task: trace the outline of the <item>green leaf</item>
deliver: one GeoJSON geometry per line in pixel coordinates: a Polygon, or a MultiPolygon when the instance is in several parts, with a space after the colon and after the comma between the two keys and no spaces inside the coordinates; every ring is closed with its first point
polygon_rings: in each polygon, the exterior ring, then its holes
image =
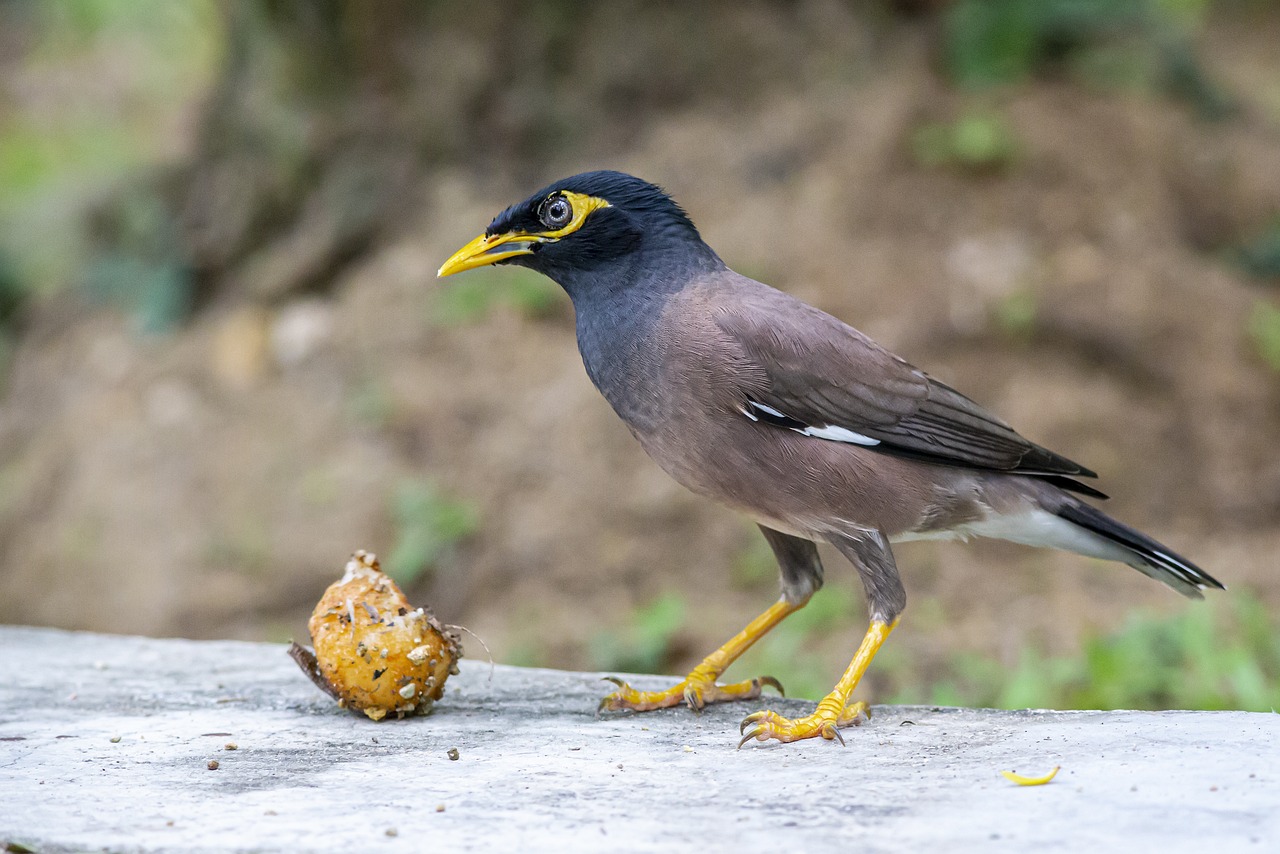
{"type": "Polygon", "coordinates": [[[460,541],[475,532],[478,527],[478,516],[472,505],[441,495],[431,484],[409,482],[401,485],[393,501],[393,515],[397,528],[397,541],[385,565],[387,574],[401,585],[411,584],[429,570],[460,541]]]}

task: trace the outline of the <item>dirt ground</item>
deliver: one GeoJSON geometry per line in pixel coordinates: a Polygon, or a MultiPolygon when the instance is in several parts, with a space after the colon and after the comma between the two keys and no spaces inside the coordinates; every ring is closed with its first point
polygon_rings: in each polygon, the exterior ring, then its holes
{"type": "MultiPolygon", "coordinates": [[[[687,616],[664,666],[684,669],[773,600],[773,581],[743,581],[734,568],[757,536],[748,522],[685,493],[650,462],[586,380],[576,350],[567,298],[535,316],[503,304],[472,322],[440,322],[441,295],[462,283],[434,279],[440,262],[534,184],[460,170],[435,177],[422,210],[328,293],[272,308],[220,305],[170,337],[137,336],[124,316],[63,297],[39,306],[19,344],[0,413],[0,621],[158,635],[279,639],[305,636],[305,616],[356,547],[388,553],[397,537],[391,497],[404,482],[428,483],[475,506],[480,525],[409,592],[483,638],[496,659],[590,668],[592,640],[667,592],[683,597],[687,616]]],[[[619,167],[667,186],[731,266],[819,305],[994,410],[1030,438],[1100,471],[1110,511],[1191,557],[1235,590],[1250,590],[1280,609],[1280,377],[1258,357],[1246,331],[1254,303],[1277,295],[1203,247],[1280,211],[1280,129],[1255,114],[1220,124],[1201,123],[1180,106],[1139,93],[1091,92],[1067,83],[1044,82],[977,99],[940,85],[921,44],[904,37],[875,75],[805,91],[765,91],[746,111],[703,106],[656,119],[625,147],[542,164],[536,184],[586,168],[619,167]],[[910,155],[910,135],[923,121],[953,119],[976,105],[1004,114],[1019,145],[1010,167],[982,175],[921,166],[910,155]],[[1009,306],[1029,307],[1011,329],[1009,306]]],[[[1124,567],[998,543],[900,545],[897,551],[911,603],[894,643],[902,654],[942,666],[956,649],[1014,659],[1026,643],[1057,653],[1075,649],[1084,633],[1118,626],[1128,611],[1190,607],[1169,591],[1124,567]]],[[[1220,25],[1210,33],[1212,71],[1263,104],[1280,88],[1279,28],[1220,25]]],[[[866,625],[854,609],[822,650],[835,677],[866,625]]],[[[825,555],[831,583],[851,585],[853,572],[834,554],[825,555]]]]}

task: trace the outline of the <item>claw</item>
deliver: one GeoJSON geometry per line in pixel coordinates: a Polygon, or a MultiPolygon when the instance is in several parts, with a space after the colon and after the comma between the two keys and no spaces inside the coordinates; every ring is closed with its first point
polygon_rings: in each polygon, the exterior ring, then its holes
{"type": "Polygon", "coordinates": [[[740,733],[745,732],[748,726],[764,719],[770,712],[765,711],[758,711],[747,716],[740,722],[740,733]]]}
{"type": "Polygon", "coordinates": [[[837,726],[860,726],[865,721],[869,721],[872,715],[870,706],[864,701],[858,701],[845,707],[837,721],[837,726]]]}
{"type": "Polygon", "coordinates": [[[743,736],[739,743],[739,749],[749,741],[775,739],[782,742],[790,742],[819,736],[825,740],[836,741],[842,746],[847,745],[839,727],[846,725],[844,719],[833,719],[820,710],[805,718],[793,720],[784,718],[772,711],[764,710],[749,715],[742,720],[739,730],[743,736]]]}
{"type": "Polygon", "coordinates": [[[785,691],[781,683],[775,678],[771,676],[761,676],[756,680],[757,686],[761,687],[767,685],[772,687],[777,690],[780,696],[785,697],[785,691]]]}
{"type": "Polygon", "coordinates": [[[626,682],[618,677],[612,676],[602,676],[602,681],[610,682],[623,689],[629,687],[626,682]]]}

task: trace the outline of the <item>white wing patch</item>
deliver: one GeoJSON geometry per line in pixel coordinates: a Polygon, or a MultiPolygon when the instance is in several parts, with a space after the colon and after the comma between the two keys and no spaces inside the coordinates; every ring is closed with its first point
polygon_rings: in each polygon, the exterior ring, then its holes
{"type": "Polygon", "coordinates": [[[749,401],[749,406],[759,410],[780,419],[789,418],[779,411],[769,406],[753,401],[749,401]]]}
{"type": "Polygon", "coordinates": [[[753,401],[748,401],[748,406],[739,410],[748,418],[758,422],[760,418],[752,409],[764,414],[773,422],[781,422],[780,426],[784,426],[803,435],[821,439],[870,447],[880,444],[880,440],[867,436],[837,425],[830,425],[818,427],[807,425],[767,405],[753,401]]]}
{"type": "Polygon", "coordinates": [[[798,431],[805,435],[841,442],[851,443],[866,446],[874,446],[880,444],[880,440],[860,434],[842,427],[829,425],[821,428],[811,427],[798,431]]]}

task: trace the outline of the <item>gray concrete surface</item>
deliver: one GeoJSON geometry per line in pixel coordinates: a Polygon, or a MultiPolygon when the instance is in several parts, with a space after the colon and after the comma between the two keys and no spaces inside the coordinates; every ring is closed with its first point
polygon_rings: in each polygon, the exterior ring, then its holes
{"type": "MultiPolygon", "coordinates": [[[[0,840],[42,851],[556,851],[812,851],[985,850],[1280,851],[1280,715],[1239,713],[1023,712],[876,706],[872,723],[846,733],[847,746],[817,742],[736,749],[738,720],[759,703],[713,707],[699,717],[684,709],[595,719],[596,701],[608,687],[597,675],[502,667],[468,661],[430,717],[375,723],[340,710],[301,674],[281,645],[150,639],[0,626],[0,840]],[[1022,789],[1001,778],[1001,768],[1036,774],[1060,764],[1058,779],[1046,786],[1022,789]]],[[[768,705],[789,714],[806,713],[807,703],[771,699],[768,705]]],[[[670,680],[641,676],[647,688],[670,680]]]]}

